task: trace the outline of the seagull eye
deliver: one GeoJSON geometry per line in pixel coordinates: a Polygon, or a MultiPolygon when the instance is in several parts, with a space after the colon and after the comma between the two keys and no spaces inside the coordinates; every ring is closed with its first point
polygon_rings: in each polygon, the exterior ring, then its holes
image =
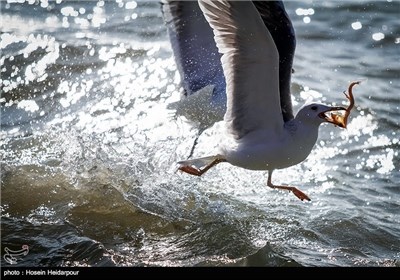
{"type": "Polygon", "coordinates": [[[312,106],[311,109],[315,111],[319,108],[316,106],[312,106]]]}

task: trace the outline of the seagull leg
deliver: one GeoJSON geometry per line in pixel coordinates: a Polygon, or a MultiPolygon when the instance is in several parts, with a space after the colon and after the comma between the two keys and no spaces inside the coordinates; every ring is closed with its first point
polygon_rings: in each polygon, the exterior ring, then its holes
{"type": "Polygon", "coordinates": [[[196,137],[194,141],[189,155],[187,159],[191,158],[193,155],[195,149],[198,143],[198,141],[203,132],[205,131],[207,127],[206,127],[202,125],[200,125],[197,136],[196,137]]]}
{"type": "Polygon", "coordinates": [[[271,181],[272,173],[272,171],[268,171],[268,175],[267,186],[268,186],[275,189],[282,189],[290,191],[297,197],[301,200],[303,201],[304,200],[311,201],[311,200],[308,196],[298,189],[294,187],[286,186],[281,186],[273,185],[271,181]]]}
{"type": "Polygon", "coordinates": [[[199,132],[199,133],[196,137],[193,143],[190,153],[188,157],[188,159],[192,157],[196,146],[198,143],[199,138],[201,134],[201,132],[199,132]]]}
{"type": "Polygon", "coordinates": [[[215,157],[215,159],[208,164],[203,168],[197,168],[193,166],[189,165],[183,165],[178,168],[178,170],[180,170],[189,174],[197,176],[200,176],[210,169],[212,167],[217,164],[222,162],[226,162],[226,159],[219,157],[215,157]]]}

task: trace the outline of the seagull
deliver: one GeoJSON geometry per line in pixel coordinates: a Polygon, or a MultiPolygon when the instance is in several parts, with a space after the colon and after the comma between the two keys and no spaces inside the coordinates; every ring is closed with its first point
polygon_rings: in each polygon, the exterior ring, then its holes
{"type": "Polygon", "coordinates": [[[300,163],[306,159],[312,150],[317,140],[319,127],[323,123],[330,123],[340,127],[338,119],[334,117],[337,111],[347,110],[343,107],[331,106],[318,103],[306,104],[298,112],[294,118],[285,118],[284,112],[291,111],[290,95],[282,91],[280,85],[280,66],[279,52],[271,34],[254,3],[249,1],[207,1],[199,0],[198,5],[212,29],[217,48],[221,56],[221,63],[226,83],[226,111],[223,118],[225,125],[224,136],[227,140],[220,144],[219,154],[200,158],[186,160],[178,162],[178,170],[197,176],[201,176],[212,167],[223,162],[249,170],[261,170],[268,171],[267,186],[274,189],[288,190],[301,200],[311,200],[307,195],[295,187],[282,185],[276,185],[272,183],[272,174],[274,170],[286,168],[300,163]]]}
{"type": "MultiPolygon", "coordinates": [[[[191,158],[195,150],[199,138],[202,133],[216,122],[223,120],[226,109],[226,84],[221,63],[221,56],[215,43],[213,31],[196,1],[161,0],[161,6],[164,23],[167,29],[178,72],[181,78],[181,85],[182,93],[179,101],[168,104],[167,108],[175,111],[175,116],[183,116],[193,124],[197,125],[198,133],[195,139],[188,157],[191,158]]],[[[270,32],[279,52],[279,82],[282,112],[285,122],[294,118],[293,114],[290,89],[292,69],[296,40],[293,26],[282,1],[253,1],[266,27],[270,32]]]]}

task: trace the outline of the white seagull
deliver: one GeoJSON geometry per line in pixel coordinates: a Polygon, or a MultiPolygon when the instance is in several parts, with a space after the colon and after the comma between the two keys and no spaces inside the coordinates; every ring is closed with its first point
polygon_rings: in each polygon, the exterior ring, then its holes
{"type": "Polygon", "coordinates": [[[226,162],[236,166],[251,170],[268,170],[268,176],[267,185],[272,188],[289,190],[302,200],[311,200],[308,196],[296,188],[291,186],[274,185],[271,180],[273,170],[285,168],[295,165],[305,160],[313,148],[318,137],[318,130],[321,123],[327,122],[339,126],[343,126],[335,116],[334,111],[347,110],[342,107],[333,107],[316,103],[303,106],[294,118],[285,122],[282,114],[281,101],[281,95],[279,89],[279,54],[271,34],[263,23],[262,19],[254,4],[250,1],[199,1],[199,5],[214,33],[215,41],[219,51],[222,55],[221,61],[226,83],[227,107],[224,117],[224,121],[226,125],[226,137],[230,139],[221,145],[219,154],[212,156],[178,162],[180,170],[193,175],[200,176],[216,164],[226,162]]]}

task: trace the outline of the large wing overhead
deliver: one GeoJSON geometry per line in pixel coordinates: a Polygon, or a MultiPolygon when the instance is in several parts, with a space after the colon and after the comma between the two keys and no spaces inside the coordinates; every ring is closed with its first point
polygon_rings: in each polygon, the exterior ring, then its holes
{"type": "Polygon", "coordinates": [[[269,129],[273,131],[283,128],[283,119],[281,109],[279,91],[279,54],[270,33],[264,24],[259,13],[253,3],[249,1],[199,1],[200,7],[214,32],[215,40],[219,51],[222,55],[221,61],[226,81],[227,103],[227,110],[225,116],[225,120],[231,133],[238,139],[250,132],[257,129],[269,129]]]}
{"type": "Polygon", "coordinates": [[[215,87],[215,94],[225,94],[225,79],[223,75],[220,58],[221,58],[215,43],[212,29],[205,19],[196,1],[183,1],[161,0],[163,16],[168,31],[177,66],[182,79],[183,86],[189,95],[207,86],[212,85],[215,87]]]}
{"type": "Polygon", "coordinates": [[[295,32],[290,19],[286,11],[282,1],[253,1],[253,2],[259,13],[265,25],[269,31],[279,52],[279,77],[280,99],[283,116],[285,122],[294,119],[291,96],[291,77],[296,44],[295,32]]]}

